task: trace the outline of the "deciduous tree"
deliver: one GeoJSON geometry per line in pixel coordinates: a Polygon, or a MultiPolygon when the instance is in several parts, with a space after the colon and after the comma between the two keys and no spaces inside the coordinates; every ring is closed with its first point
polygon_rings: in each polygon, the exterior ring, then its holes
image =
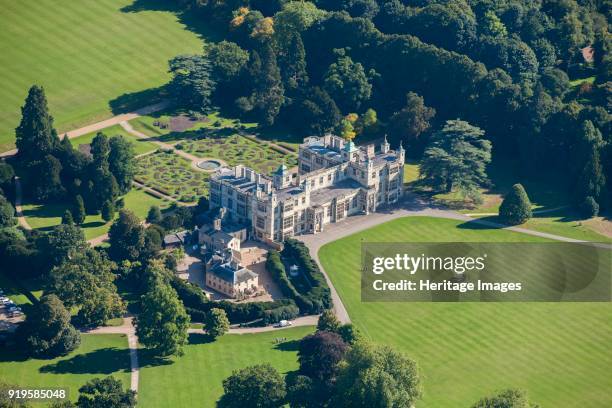
{"type": "Polygon", "coordinates": [[[282,377],[275,368],[268,364],[261,364],[234,371],[230,377],[226,378],[223,382],[224,393],[218,403],[218,407],[223,408],[242,408],[247,407],[274,408],[283,406],[286,394],[285,383],[282,377]]]}
{"type": "Polygon", "coordinates": [[[212,308],[206,315],[206,319],[204,323],[206,331],[209,336],[214,339],[226,333],[229,329],[230,323],[227,317],[225,310],[217,308],[212,308]]]}
{"type": "Polygon", "coordinates": [[[20,326],[19,333],[24,340],[30,352],[35,356],[43,356],[47,358],[65,355],[77,348],[80,343],[80,334],[70,323],[70,314],[56,295],[50,294],[42,297],[39,302],[28,315],[25,323],[20,326]]]}
{"type": "Polygon", "coordinates": [[[407,407],[413,406],[422,395],[419,370],[416,363],[401,353],[388,346],[378,346],[358,341],[347,354],[345,363],[341,366],[336,383],[336,395],[333,401],[336,407],[366,408],[407,407]]]}
{"type": "Polygon", "coordinates": [[[132,408],[136,406],[136,393],[130,389],[124,390],[121,381],[112,376],[101,379],[94,378],[79,388],[79,396],[77,404],[78,408],[132,408]]]}
{"type": "Polygon", "coordinates": [[[124,209],[120,211],[118,217],[111,226],[109,230],[109,240],[110,244],[109,253],[112,259],[118,262],[125,260],[135,261],[140,255],[140,253],[144,246],[144,230],[138,218],[133,212],[124,209]]]}
{"type": "Polygon", "coordinates": [[[189,327],[190,319],[176,292],[169,284],[158,278],[153,278],[148,289],[141,299],[141,312],[136,319],[136,333],[141,343],[146,347],[154,350],[159,356],[182,355],[184,346],[188,340],[187,331],[189,327]]]}

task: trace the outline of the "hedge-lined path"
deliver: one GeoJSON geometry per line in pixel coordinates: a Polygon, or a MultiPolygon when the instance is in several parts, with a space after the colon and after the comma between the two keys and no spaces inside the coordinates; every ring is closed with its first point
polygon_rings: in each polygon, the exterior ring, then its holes
{"type": "MultiPolygon", "coordinates": [[[[165,101],[138,109],[133,112],[117,115],[111,118],[98,122],[67,132],[60,136],[60,138],[67,137],[70,139],[101,130],[121,123],[122,122],[127,121],[162,110],[170,106],[170,102],[166,100],[165,101]]],[[[17,149],[13,149],[2,153],[0,153],[0,157],[8,157],[13,156],[17,153],[17,149]]]]}

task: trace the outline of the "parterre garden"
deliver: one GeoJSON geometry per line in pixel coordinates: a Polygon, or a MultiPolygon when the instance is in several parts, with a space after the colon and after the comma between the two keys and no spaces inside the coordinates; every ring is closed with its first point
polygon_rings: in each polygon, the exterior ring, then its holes
{"type": "Polygon", "coordinates": [[[179,142],[175,147],[202,158],[219,158],[224,160],[228,165],[233,166],[238,164],[242,164],[250,167],[261,173],[270,174],[282,163],[286,164],[290,168],[297,165],[297,157],[292,154],[288,154],[272,147],[266,142],[261,141],[257,142],[240,135],[234,135],[227,137],[215,137],[205,136],[196,139],[179,142]]]}
{"type": "Polygon", "coordinates": [[[505,230],[474,226],[459,221],[426,217],[407,217],[377,226],[323,246],[319,253],[321,261],[344,303],[354,324],[370,339],[397,347],[416,360],[422,369],[425,393],[419,407],[468,407],[485,394],[511,387],[526,389],[532,400],[543,406],[567,406],[569,400],[576,406],[597,408],[612,405],[612,372],[609,368],[612,353],[607,345],[612,343],[612,328],[608,320],[612,309],[610,303],[383,303],[360,302],[360,242],[543,242],[540,238],[505,230]]]}
{"type": "Polygon", "coordinates": [[[163,194],[182,202],[196,202],[199,196],[205,195],[208,190],[208,186],[209,174],[204,172],[193,169],[189,161],[177,155],[170,151],[160,151],[138,158],[138,166],[135,180],[148,186],[163,194]]]}

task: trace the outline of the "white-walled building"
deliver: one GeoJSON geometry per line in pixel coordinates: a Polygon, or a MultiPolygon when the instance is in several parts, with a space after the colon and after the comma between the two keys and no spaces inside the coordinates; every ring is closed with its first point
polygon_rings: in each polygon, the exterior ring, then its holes
{"type": "Polygon", "coordinates": [[[277,243],[289,237],[304,233],[317,233],[323,231],[325,224],[341,221],[351,215],[372,213],[379,207],[395,203],[401,198],[403,183],[404,150],[400,144],[398,150],[391,150],[386,138],[377,152],[374,145],[358,147],[333,134],[320,137],[307,137],[299,148],[298,175],[293,174],[282,164],[270,178],[244,166],[237,166],[231,169],[222,168],[210,178],[210,208],[225,208],[234,222],[250,224],[252,237],[266,242],[277,243]]]}

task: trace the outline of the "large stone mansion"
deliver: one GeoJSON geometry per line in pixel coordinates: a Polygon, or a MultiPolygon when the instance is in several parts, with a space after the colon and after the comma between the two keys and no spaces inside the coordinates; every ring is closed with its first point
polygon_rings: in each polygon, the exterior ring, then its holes
{"type": "Polygon", "coordinates": [[[278,243],[289,237],[300,234],[321,232],[326,224],[342,221],[350,215],[374,212],[379,207],[396,203],[402,196],[404,156],[405,152],[401,145],[397,150],[391,150],[386,138],[377,151],[374,145],[356,147],[354,143],[332,134],[319,137],[307,137],[299,147],[299,159],[297,175],[282,164],[271,177],[256,172],[252,169],[241,165],[231,168],[222,168],[212,175],[210,182],[210,208],[225,208],[233,222],[247,225],[252,237],[268,243],[278,243]]]}

